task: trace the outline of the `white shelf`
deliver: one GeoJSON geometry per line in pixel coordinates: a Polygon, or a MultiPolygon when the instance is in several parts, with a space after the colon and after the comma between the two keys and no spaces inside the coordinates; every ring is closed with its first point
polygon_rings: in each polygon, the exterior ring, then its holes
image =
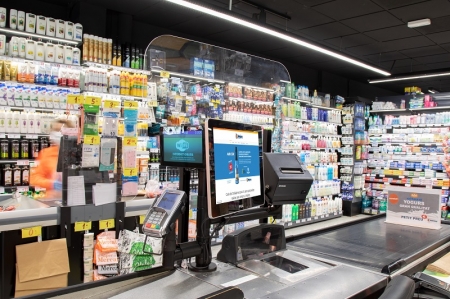
{"type": "Polygon", "coordinates": [[[434,110],[438,110],[449,109],[450,111],[450,106],[439,106],[435,107],[431,107],[417,108],[411,108],[408,110],[413,111],[421,111],[434,110]]]}
{"type": "MultiPolygon", "coordinates": [[[[33,64],[38,65],[43,65],[41,66],[49,65],[53,67],[73,69],[74,70],[82,70],[82,67],[79,65],[73,65],[58,63],[41,61],[26,59],[18,57],[4,56],[0,56],[1,61],[2,60],[9,61],[18,63],[33,62],[33,64]]],[[[14,82],[12,81],[5,81],[8,82],[14,82]]]]}
{"type": "Polygon", "coordinates": [[[136,96],[126,95],[115,94],[99,92],[85,91],[80,92],[84,95],[101,97],[105,99],[115,100],[131,100],[146,101],[150,101],[151,99],[149,98],[136,96]]]}
{"type": "Polygon", "coordinates": [[[298,119],[289,117],[285,117],[286,122],[287,121],[302,122],[313,122],[329,124],[333,124],[338,126],[342,126],[343,125],[342,123],[338,123],[322,121],[314,120],[298,119]]]}
{"type": "Polygon", "coordinates": [[[307,104],[311,104],[311,101],[309,100],[304,100],[292,98],[286,97],[282,97],[281,99],[289,100],[294,101],[295,101],[307,104]]]}
{"type": "Polygon", "coordinates": [[[258,104],[263,104],[265,103],[269,104],[273,104],[273,102],[271,101],[265,101],[252,99],[248,99],[236,97],[229,96],[229,97],[227,98],[232,99],[245,102],[253,103],[258,104]]]}
{"type": "Polygon", "coordinates": [[[152,72],[147,70],[135,69],[118,66],[108,65],[110,64],[104,64],[92,62],[83,62],[83,66],[89,67],[93,67],[111,70],[122,71],[136,73],[138,73],[146,75],[151,75],[152,72]]]}
{"type": "MultiPolygon", "coordinates": [[[[221,80],[211,79],[198,76],[195,76],[187,74],[166,71],[169,72],[171,77],[180,77],[184,78],[193,79],[201,81],[205,81],[210,83],[225,84],[225,81],[221,80]]],[[[161,72],[166,70],[155,69],[152,69],[151,72],[155,74],[159,74],[161,72]]],[[[261,89],[268,90],[270,89],[267,89],[259,87],[255,87],[251,86],[252,88],[256,88],[261,89]]],[[[235,85],[241,85],[242,87],[242,84],[235,83],[235,85]]]]}
{"type": "Polygon", "coordinates": [[[307,132],[295,131],[289,131],[290,134],[298,135],[299,134],[305,134],[317,136],[331,137],[335,137],[340,138],[342,137],[342,135],[334,134],[318,133],[307,132]]]}
{"type": "Polygon", "coordinates": [[[401,112],[406,111],[408,111],[408,109],[402,109],[394,108],[396,109],[392,109],[378,110],[371,110],[368,112],[373,113],[384,113],[391,112],[393,113],[401,111],[401,112]]]}
{"type": "Polygon", "coordinates": [[[5,35],[12,36],[16,36],[28,38],[32,37],[38,39],[38,40],[47,41],[57,42],[62,44],[66,44],[74,46],[78,46],[81,42],[82,41],[70,40],[44,35],[39,34],[35,33],[31,33],[24,31],[17,30],[6,28],[0,28],[0,33],[4,33],[5,35]]]}
{"type": "Polygon", "coordinates": [[[335,108],[322,106],[318,105],[311,104],[307,105],[310,106],[316,108],[327,110],[338,111],[342,111],[342,109],[335,108]]]}

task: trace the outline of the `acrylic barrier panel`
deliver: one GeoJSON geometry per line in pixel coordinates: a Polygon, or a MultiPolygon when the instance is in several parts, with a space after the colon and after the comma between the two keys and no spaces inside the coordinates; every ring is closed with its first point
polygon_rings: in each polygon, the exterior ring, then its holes
{"type": "Polygon", "coordinates": [[[260,87],[266,87],[270,88],[272,84],[277,84],[281,81],[290,81],[290,76],[285,66],[278,62],[256,56],[203,43],[170,35],[163,35],[156,38],[148,45],[145,55],[145,68],[148,70],[158,70],[204,78],[206,80],[219,80],[250,85],[260,87]]]}

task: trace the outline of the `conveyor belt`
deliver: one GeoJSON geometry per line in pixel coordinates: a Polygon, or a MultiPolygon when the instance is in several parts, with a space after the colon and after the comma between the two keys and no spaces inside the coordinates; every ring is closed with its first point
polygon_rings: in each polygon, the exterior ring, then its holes
{"type": "Polygon", "coordinates": [[[408,264],[412,259],[416,259],[450,240],[450,225],[443,225],[440,230],[424,229],[414,227],[389,224],[385,223],[385,218],[379,218],[364,222],[347,226],[334,230],[293,241],[287,244],[289,249],[310,254],[339,262],[346,263],[379,272],[386,266],[402,259],[408,264]]]}

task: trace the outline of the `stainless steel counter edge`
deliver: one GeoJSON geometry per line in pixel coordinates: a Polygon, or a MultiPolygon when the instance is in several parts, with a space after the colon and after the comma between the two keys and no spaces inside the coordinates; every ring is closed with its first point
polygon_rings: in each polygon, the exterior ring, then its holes
{"type": "Polygon", "coordinates": [[[2,212],[0,219],[0,232],[5,231],[16,230],[32,226],[48,226],[57,225],[59,222],[59,208],[55,207],[45,208],[24,210],[20,210],[9,212],[2,212]]]}

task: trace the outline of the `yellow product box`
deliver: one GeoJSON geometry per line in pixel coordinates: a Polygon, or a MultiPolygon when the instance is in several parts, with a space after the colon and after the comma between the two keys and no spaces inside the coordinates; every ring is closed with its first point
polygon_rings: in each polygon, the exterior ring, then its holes
{"type": "Polygon", "coordinates": [[[448,179],[444,179],[443,181],[442,179],[443,185],[441,186],[446,187],[450,187],[450,180],[448,179]]]}
{"type": "Polygon", "coordinates": [[[401,170],[393,170],[392,173],[393,171],[392,175],[398,175],[398,176],[402,175],[403,171],[401,170]]]}
{"type": "Polygon", "coordinates": [[[384,175],[393,175],[393,170],[384,170],[384,175]]]}

